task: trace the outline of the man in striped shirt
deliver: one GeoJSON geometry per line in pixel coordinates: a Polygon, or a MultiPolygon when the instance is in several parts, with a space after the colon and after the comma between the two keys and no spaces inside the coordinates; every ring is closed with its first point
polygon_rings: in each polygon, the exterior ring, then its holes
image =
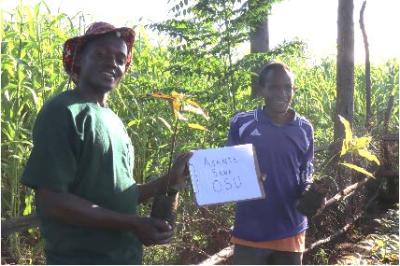
{"type": "Polygon", "coordinates": [[[236,214],[233,235],[231,241],[235,244],[233,264],[301,264],[302,256],[305,246],[305,232],[308,227],[307,217],[298,211],[296,207],[303,194],[310,188],[313,169],[313,128],[310,122],[289,107],[294,93],[293,74],[285,64],[273,62],[265,66],[260,73],[257,94],[265,100],[265,106],[252,111],[237,113],[231,121],[228,139],[228,145],[234,145],[251,143],[254,145],[262,174],[266,176],[264,187],[266,195],[265,199],[241,202],[237,203],[236,214]]]}

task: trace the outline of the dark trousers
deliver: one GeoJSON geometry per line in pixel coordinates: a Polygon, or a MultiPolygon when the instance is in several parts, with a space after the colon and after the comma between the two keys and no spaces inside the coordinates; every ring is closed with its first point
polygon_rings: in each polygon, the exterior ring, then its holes
{"type": "Polygon", "coordinates": [[[234,250],[233,260],[233,264],[238,265],[248,264],[257,265],[302,265],[302,252],[297,252],[279,251],[268,249],[248,247],[247,246],[235,245],[234,250]]]}

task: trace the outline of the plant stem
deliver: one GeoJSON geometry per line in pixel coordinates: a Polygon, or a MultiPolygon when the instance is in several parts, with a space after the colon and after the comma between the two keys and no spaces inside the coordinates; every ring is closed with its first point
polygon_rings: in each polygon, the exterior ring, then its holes
{"type": "Polygon", "coordinates": [[[171,145],[169,157],[168,170],[167,174],[168,176],[167,182],[166,191],[168,191],[170,180],[170,172],[172,165],[172,160],[176,145],[177,131],[178,131],[179,119],[177,118],[175,118],[173,133],[171,137],[171,145]]]}

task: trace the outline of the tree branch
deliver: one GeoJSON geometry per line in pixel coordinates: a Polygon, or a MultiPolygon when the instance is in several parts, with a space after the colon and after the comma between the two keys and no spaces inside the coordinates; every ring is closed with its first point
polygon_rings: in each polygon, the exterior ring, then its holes
{"type": "Polygon", "coordinates": [[[370,65],[369,54],[369,46],[368,39],[364,23],[364,13],[366,6],[366,0],[364,0],[360,12],[360,17],[359,22],[362,33],[365,51],[365,82],[366,86],[365,90],[366,96],[366,115],[365,126],[368,132],[369,131],[371,122],[371,89],[370,65]]]}

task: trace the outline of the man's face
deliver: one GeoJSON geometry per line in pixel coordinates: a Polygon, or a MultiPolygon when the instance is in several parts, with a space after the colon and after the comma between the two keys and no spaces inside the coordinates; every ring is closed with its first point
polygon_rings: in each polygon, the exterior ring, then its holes
{"type": "Polygon", "coordinates": [[[80,69],[79,82],[84,84],[97,92],[105,93],[113,89],[119,82],[125,71],[127,56],[127,47],[126,43],[115,35],[109,35],[105,35],[90,41],[85,48],[82,55],[80,65],[80,69]]]}
{"type": "Polygon", "coordinates": [[[290,105],[294,92],[293,83],[293,79],[291,74],[285,70],[271,69],[267,74],[266,81],[264,85],[260,89],[260,96],[264,98],[265,103],[269,110],[275,113],[286,113],[290,105]]]}

